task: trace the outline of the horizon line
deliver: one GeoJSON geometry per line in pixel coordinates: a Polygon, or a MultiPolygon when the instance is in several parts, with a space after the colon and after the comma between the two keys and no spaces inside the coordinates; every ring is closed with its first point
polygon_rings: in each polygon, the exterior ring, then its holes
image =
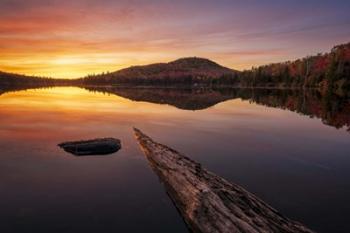
{"type": "Polygon", "coordinates": [[[233,71],[240,72],[248,71],[258,67],[262,67],[275,64],[282,64],[290,62],[294,62],[303,59],[310,57],[322,55],[326,55],[331,53],[333,49],[338,47],[344,45],[350,44],[350,42],[345,42],[347,43],[343,43],[333,46],[330,51],[324,52],[320,52],[316,54],[310,55],[306,55],[300,58],[296,58],[296,59],[277,62],[273,62],[257,66],[252,66],[248,69],[245,69],[241,70],[229,67],[222,65],[214,60],[206,57],[194,56],[190,56],[180,57],[174,60],[174,59],[171,60],[167,62],[157,62],[141,65],[143,64],[138,64],[132,65],[112,71],[106,70],[108,71],[104,71],[97,73],[89,73],[83,76],[71,78],[61,78],[57,77],[36,75],[34,73],[33,75],[22,73],[13,72],[9,72],[5,70],[0,70],[0,72],[15,75],[19,75],[27,77],[32,77],[45,79],[64,80],[76,80],[84,78],[91,75],[95,76],[102,75],[107,73],[108,74],[118,72],[122,70],[131,68],[136,67],[141,67],[158,64],[168,64],[172,62],[174,62],[178,60],[185,59],[195,58],[208,60],[217,64],[225,68],[229,69],[233,71]]]}

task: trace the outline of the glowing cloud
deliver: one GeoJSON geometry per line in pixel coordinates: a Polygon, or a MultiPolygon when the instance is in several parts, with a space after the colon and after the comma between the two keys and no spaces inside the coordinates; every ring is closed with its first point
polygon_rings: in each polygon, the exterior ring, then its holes
{"type": "Polygon", "coordinates": [[[186,56],[198,56],[210,58],[224,65],[237,69],[243,69],[266,63],[297,58],[305,55],[329,50],[335,44],[346,42],[350,37],[350,27],[349,2],[338,0],[327,3],[311,0],[300,3],[293,1],[260,1],[230,1],[226,0],[214,1],[205,0],[179,1],[143,1],[79,0],[71,2],[66,1],[20,0],[2,0],[0,4],[0,70],[37,75],[67,78],[75,78],[91,73],[116,70],[132,65],[167,61],[186,56]]]}

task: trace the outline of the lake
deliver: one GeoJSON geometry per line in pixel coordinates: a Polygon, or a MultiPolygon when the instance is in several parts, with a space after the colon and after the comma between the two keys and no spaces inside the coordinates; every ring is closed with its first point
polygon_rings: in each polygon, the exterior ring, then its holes
{"type": "Polygon", "coordinates": [[[55,88],[3,91],[0,97],[0,232],[65,232],[187,232],[187,228],[159,180],[149,166],[134,137],[132,127],[137,127],[154,139],[179,151],[200,163],[209,170],[247,189],[287,216],[298,221],[319,232],[350,232],[349,220],[350,200],[350,99],[344,94],[323,94],[314,90],[307,91],[248,89],[210,90],[140,89],[55,87],[55,88]],[[100,137],[115,137],[122,141],[122,149],[116,153],[108,155],[77,157],[62,150],[56,145],[65,141],[91,139],[100,137]]]}

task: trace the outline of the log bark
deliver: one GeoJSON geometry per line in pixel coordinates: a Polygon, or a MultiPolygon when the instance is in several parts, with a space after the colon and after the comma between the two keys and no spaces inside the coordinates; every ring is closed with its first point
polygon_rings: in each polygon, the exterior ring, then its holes
{"type": "Polygon", "coordinates": [[[154,141],[138,129],[134,128],[135,136],[149,163],[164,185],[168,194],[179,211],[189,228],[192,232],[213,233],[231,233],[240,232],[259,233],[263,232],[294,233],[309,233],[314,232],[301,224],[285,217],[267,204],[240,186],[229,182],[205,169],[198,163],[170,148],[154,141]]]}

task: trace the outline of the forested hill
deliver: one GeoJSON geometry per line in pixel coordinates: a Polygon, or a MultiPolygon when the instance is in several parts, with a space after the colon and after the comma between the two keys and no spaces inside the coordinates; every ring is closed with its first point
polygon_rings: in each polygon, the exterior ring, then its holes
{"type": "Polygon", "coordinates": [[[63,85],[68,84],[71,82],[69,80],[57,79],[56,79],[45,77],[29,76],[11,73],[4,72],[0,71],[0,84],[2,87],[5,86],[46,86],[63,85]]]}
{"type": "Polygon", "coordinates": [[[274,87],[278,86],[293,87],[309,87],[332,88],[350,88],[350,43],[347,44],[339,45],[333,48],[330,53],[323,54],[319,54],[315,56],[311,56],[291,62],[277,63],[258,67],[248,71],[242,72],[240,75],[240,84],[243,86],[258,86],[265,87],[270,86],[274,87]]]}
{"type": "Polygon", "coordinates": [[[85,84],[125,84],[148,85],[173,85],[182,84],[186,85],[205,84],[229,84],[233,85],[238,79],[238,72],[234,70],[224,67],[208,59],[192,57],[193,58],[183,58],[167,63],[160,63],[142,66],[135,66],[110,73],[106,73],[98,75],[90,75],[80,80],[85,84]]]}
{"type": "Polygon", "coordinates": [[[19,75],[0,72],[0,85],[38,85],[42,86],[49,85],[92,85],[147,86],[186,86],[193,87],[200,86],[209,87],[213,86],[246,87],[288,87],[293,88],[310,87],[326,89],[350,88],[350,43],[334,47],[331,52],[308,57],[294,61],[266,65],[240,72],[224,67],[208,59],[192,57],[193,58],[184,58],[168,63],[160,63],[142,66],[135,66],[110,73],[105,73],[97,75],[90,75],[86,77],[74,80],[63,80],[19,75]]]}
{"type": "Polygon", "coordinates": [[[350,84],[350,43],[334,47],[329,53],[315,55],[292,61],[266,65],[241,72],[229,69],[207,59],[199,58],[184,58],[168,63],[162,63],[143,66],[135,66],[111,73],[106,73],[98,75],[91,75],[79,80],[81,82],[89,85],[112,84],[151,85],[165,86],[182,84],[194,86],[198,85],[220,85],[240,87],[305,87],[328,88],[332,89],[339,88],[349,88],[350,84]]]}

